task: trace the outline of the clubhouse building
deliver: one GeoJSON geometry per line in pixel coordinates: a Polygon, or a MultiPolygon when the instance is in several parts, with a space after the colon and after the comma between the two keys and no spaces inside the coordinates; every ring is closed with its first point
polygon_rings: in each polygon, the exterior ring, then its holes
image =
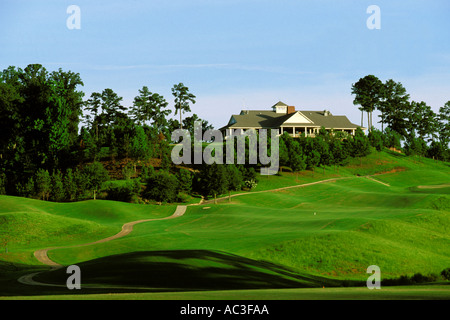
{"type": "MultiPolygon", "coordinates": [[[[359,126],[350,122],[346,116],[333,116],[330,111],[326,110],[322,111],[296,111],[294,106],[289,106],[280,101],[272,107],[272,110],[242,110],[239,115],[232,115],[227,125],[219,129],[226,139],[234,134],[244,134],[247,130],[266,129],[277,129],[280,135],[286,132],[294,137],[298,137],[302,134],[313,137],[318,133],[321,127],[323,127],[328,130],[341,131],[354,136],[356,130],[359,126]]],[[[367,128],[361,127],[365,132],[367,128]]]]}

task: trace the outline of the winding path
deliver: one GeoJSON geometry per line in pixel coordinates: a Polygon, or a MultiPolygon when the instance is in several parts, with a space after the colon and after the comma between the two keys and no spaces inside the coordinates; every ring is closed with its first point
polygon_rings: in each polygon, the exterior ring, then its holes
{"type": "MultiPolygon", "coordinates": [[[[147,222],[172,219],[180,217],[184,215],[188,206],[193,206],[203,204],[215,203],[213,202],[240,196],[263,193],[280,191],[288,189],[304,187],[325,183],[332,182],[339,180],[349,179],[355,177],[342,177],[338,178],[333,178],[309,183],[284,187],[274,189],[259,191],[241,193],[215,199],[204,201],[203,197],[198,204],[183,205],[179,205],[171,216],[160,218],[148,219],[130,222],[123,225],[120,232],[110,237],[86,244],[67,246],[47,248],[38,250],[33,253],[36,259],[45,265],[52,267],[52,270],[56,270],[62,268],[63,266],[55,262],[48,257],[48,252],[52,250],[88,246],[106,242],[123,237],[131,233],[134,225],[147,222]]],[[[20,277],[18,281],[23,284],[30,285],[48,286],[57,287],[65,287],[64,285],[60,285],[41,283],[33,280],[33,277],[42,272],[37,272],[20,277]]],[[[364,176],[367,178],[379,183],[389,186],[389,185],[374,179],[369,176],[364,176]]]]}
{"type": "Polygon", "coordinates": [[[234,195],[218,198],[214,200],[214,199],[204,201],[203,204],[210,204],[216,202],[214,201],[219,201],[240,196],[257,194],[261,193],[274,192],[285,190],[293,188],[297,188],[309,186],[323,183],[332,182],[339,180],[348,179],[352,177],[342,177],[340,178],[335,178],[324,180],[298,185],[289,186],[280,188],[267,190],[250,192],[234,194],[234,195]]]}
{"type": "MultiPolygon", "coordinates": [[[[34,256],[35,256],[37,260],[46,265],[52,267],[52,270],[56,270],[62,268],[63,266],[55,262],[48,257],[48,251],[59,249],[88,246],[106,242],[123,237],[129,234],[133,231],[133,226],[137,224],[146,222],[164,220],[172,219],[177,218],[181,216],[186,212],[187,206],[183,205],[179,205],[174,212],[170,217],[160,218],[148,219],[130,222],[123,225],[121,231],[115,235],[93,242],[85,244],[68,246],[56,247],[41,249],[34,252],[34,256]]],[[[64,287],[66,286],[59,285],[47,284],[34,281],[33,277],[41,272],[31,274],[25,275],[18,279],[20,283],[29,285],[56,286],[64,287]]]]}

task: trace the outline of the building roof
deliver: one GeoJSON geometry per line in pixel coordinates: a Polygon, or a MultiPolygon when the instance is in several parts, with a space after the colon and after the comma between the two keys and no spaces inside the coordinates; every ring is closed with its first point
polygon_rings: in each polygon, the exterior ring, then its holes
{"type": "MultiPolygon", "coordinates": [[[[281,113],[277,113],[271,110],[242,110],[239,115],[232,115],[228,124],[219,130],[222,130],[230,128],[268,128],[266,129],[277,128],[284,126],[288,127],[297,126],[302,127],[306,126],[311,127],[324,127],[328,129],[355,129],[361,126],[359,126],[350,122],[346,116],[335,116],[327,111],[297,111],[291,114],[281,113]],[[302,119],[302,122],[295,122],[296,119],[302,119]]],[[[281,102],[279,102],[271,108],[279,106],[289,106],[281,102]]]]}

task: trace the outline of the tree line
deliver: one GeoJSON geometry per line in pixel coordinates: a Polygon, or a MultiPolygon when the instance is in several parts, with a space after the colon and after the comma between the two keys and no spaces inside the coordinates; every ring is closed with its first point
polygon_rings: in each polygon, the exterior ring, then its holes
{"type": "Polygon", "coordinates": [[[430,106],[423,101],[418,102],[409,99],[410,97],[402,83],[389,79],[383,82],[374,75],[367,75],[352,85],[352,93],[355,97],[353,102],[361,112],[361,126],[363,126],[363,120],[364,112],[367,112],[367,120],[369,132],[374,130],[372,117],[373,111],[378,110],[381,114],[380,119],[382,135],[386,133],[391,136],[395,136],[404,147],[407,154],[416,154],[446,161],[450,158],[449,154],[450,132],[450,101],[441,106],[438,113],[434,112],[430,106]]]}
{"type": "MultiPolygon", "coordinates": [[[[122,97],[109,88],[91,94],[87,99],[79,88],[83,83],[79,74],[61,70],[49,72],[40,64],[30,64],[25,69],[10,67],[0,73],[0,193],[56,201],[75,201],[100,198],[123,201],[144,202],[166,202],[185,201],[189,195],[198,194],[208,198],[238,190],[254,188],[258,184],[257,165],[243,164],[215,165],[193,165],[183,168],[174,166],[171,160],[171,133],[178,128],[187,129],[194,140],[194,123],[202,120],[202,132],[213,128],[195,114],[183,119],[183,113],[190,112],[196,98],[182,82],[173,86],[174,110],[170,110],[168,101],[161,95],[150,91],[146,85],[141,88],[130,107],[123,106],[122,97]],[[108,161],[119,168],[119,160],[126,164],[121,170],[122,178],[112,177],[103,164],[108,161]],[[148,159],[159,159],[158,170],[149,163],[148,159]],[[173,112],[181,118],[177,120],[168,117],[173,112]]],[[[448,146],[450,101],[435,115],[425,103],[411,102],[402,85],[389,80],[384,84],[374,76],[366,76],[352,86],[352,93],[356,95],[354,103],[360,105],[360,111],[370,114],[376,109],[381,111],[382,131],[375,129],[370,122],[368,136],[359,127],[354,136],[321,128],[315,138],[303,136],[295,139],[286,133],[279,138],[279,157],[281,169],[297,172],[307,169],[314,171],[318,167],[335,166],[337,170],[352,158],[361,158],[376,150],[381,151],[384,147],[402,149],[408,154],[417,154],[444,160],[450,159],[448,146]]],[[[246,160],[251,152],[246,139],[246,160]]],[[[268,152],[271,143],[268,137],[268,152]]],[[[236,153],[234,163],[238,163],[236,153]]]]}
{"type": "MultiPolygon", "coordinates": [[[[24,69],[12,66],[0,72],[0,194],[21,195],[32,193],[32,184],[36,194],[46,194],[36,184],[41,181],[45,190],[46,181],[58,181],[60,175],[84,175],[86,180],[90,171],[85,168],[88,164],[96,163],[104,159],[126,159],[133,162],[136,172],[136,164],[145,159],[159,158],[166,169],[170,164],[170,135],[173,130],[183,128],[193,131],[195,121],[201,120],[205,130],[213,127],[206,121],[201,119],[195,114],[183,119],[182,115],[191,111],[190,106],[195,103],[196,98],[182,82],[173,86],[174,110],[170,110],[166,99],[158,93],[151,92],[147,86],[142,86],[129,109],[123,105],[123,98],[109,88],[93,93],[85,100],[85,93],[78,88],[84,85],[79,74],[71,71],[48,71],[41,64],[30,64],[24,69]],[[181,117],[179,121],[168,117],[173,111],[181,117]]],[[[78,197],[70,195],[69,199],[78,197]]]]}

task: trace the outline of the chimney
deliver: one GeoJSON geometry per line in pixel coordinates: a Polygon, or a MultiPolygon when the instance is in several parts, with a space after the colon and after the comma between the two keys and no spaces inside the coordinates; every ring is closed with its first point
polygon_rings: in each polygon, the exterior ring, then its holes
{"type": "Polygon", "coordinates": [[[287,114],[290,114],[295,113],[295,106],[288,106],[287,109],[287,114]]]}

